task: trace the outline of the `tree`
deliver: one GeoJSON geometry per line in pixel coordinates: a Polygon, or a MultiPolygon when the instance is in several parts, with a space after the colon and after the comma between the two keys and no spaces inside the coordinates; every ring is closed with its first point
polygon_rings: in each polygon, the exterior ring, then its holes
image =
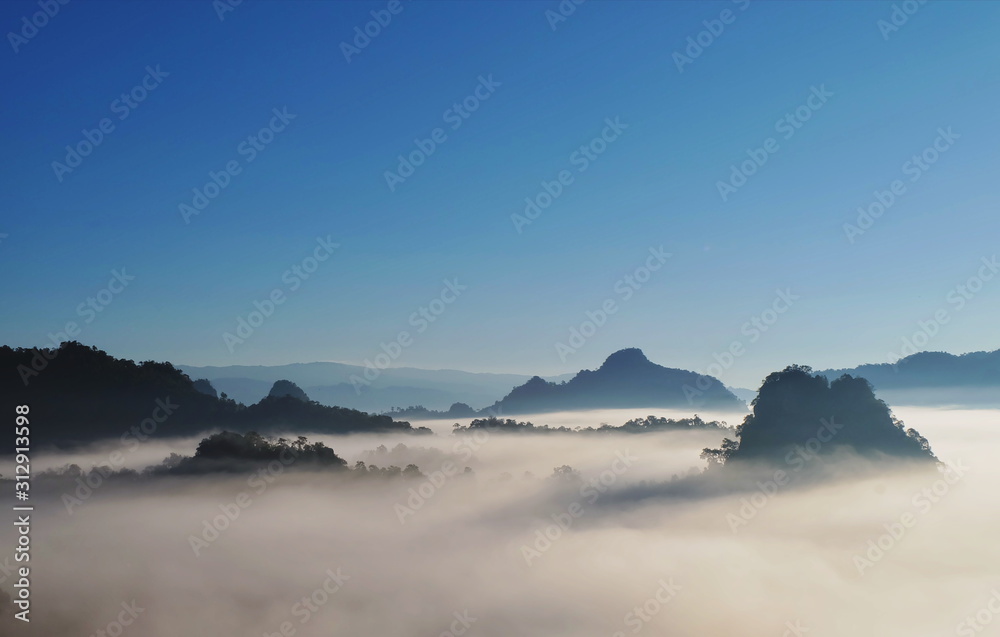
{"type": "Polygon", "coordinates": [[[724,465],[729,458],[739,447],[739,443],[735,440],[725,438],[722,443],[720,448],[716,449],[709,448],[705,448],[700,455],[700,459],[708,460],[710,466],[719,466],[724,465]]]}
{"type": "Polygon", "coordinates": [[[558,481],[573,482],[581,482],[582,480],[580,473],[568,465],[563,465],[558,467],[554,468],[551,478],[558,481]]]}

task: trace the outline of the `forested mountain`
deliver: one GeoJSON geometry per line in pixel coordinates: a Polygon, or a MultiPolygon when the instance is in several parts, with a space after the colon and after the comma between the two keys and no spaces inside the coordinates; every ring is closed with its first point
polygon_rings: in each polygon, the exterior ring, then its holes
{"type": "Polygon", "coordinates": [[[875,460],[890,458],[917,460],[934,460],[928,441],[914,429],[905,429],[903,423],[894,417],[886,403],[876,397],[867,379],[845,375],[831,382],[823,375],[813,374],[811,368],[793,365],[779,372],[772,373],[765,379],[753,404],[753,411],[736,430],[737,440],[725,440],[721,449],[707,449],[703,455],[711,460],[728,463],[744,461],[764,461],[787,467],[804,458],[831,456],[844,449],[875,460]]]}
{"type": "MultiPolygon", "coordinates": [[[[269,397],[247,408],[223,395],[215,397],[203,383],[197,383],[169,363],[149,361],[139,363],[113,357],[95,347],[88,347],[76,342],[66,342],[56,349],[0,348],[0,384],[4,389],[0,402],[3,413],[13,414],[16,405],[28,405],[32,444],[68,446],[104,439],[143,435],[172,436],[196,434],[210,429],[225,428],[236,431],[278,432],[287,429],[320,433],[337,433],[387,431],[415,431],[408,423],[344,408],[330,407],[288,396],[269,397]]],[[[11,435],[0,440],[0,451],[12,452],[14,439],[11,435]]]]}

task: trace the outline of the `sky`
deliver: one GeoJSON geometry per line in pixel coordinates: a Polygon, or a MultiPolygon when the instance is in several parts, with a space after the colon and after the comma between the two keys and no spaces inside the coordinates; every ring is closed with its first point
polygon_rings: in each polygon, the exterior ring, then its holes
{"type": "Polygon", "coordinates": [[[276,364],[324,360],[364,364],[384,352],[394,366],[551,375],[595,367],[618,348],[640,347],[654,363],[714,374],[730,385],[756,387],[767,373],[795,362],[821,369],[890,361],[913,350],[974,351],[1000,348],[996,150],[1000,145],[1000,4],[975,2],[582,2],[208,2],[68,2],[42,16],[44,1],[0,3],[0,24],[7,36],[0,60],[4,89],[0,206],[0,342],[14,346],[45,346],[68,335],[121,357],[195,365],[276,364]],[[859,206],[879,215],[859,219],[859,206]]]}

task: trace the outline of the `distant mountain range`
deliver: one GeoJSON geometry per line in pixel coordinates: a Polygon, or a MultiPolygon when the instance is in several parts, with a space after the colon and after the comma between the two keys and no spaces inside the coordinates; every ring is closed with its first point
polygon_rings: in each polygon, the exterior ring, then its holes
{"type": "Polygon", "coordinates": [[[500,409],[509,414],[605,407],[706,407],[745,410],[745,404],[715,378],[700,376],[693,372],[665,367],[651,363],[639,349],[625,349],[611,355],[598,370],[587,370],[548,378],[511,374],[475,373],[452,370],[425,370],[410,368],[390,368],[382,371],[370,386],[357,384],[357,378],[364,378],[365,368],[341,363],[309,363],[277,366],[177,367],[193,378],[209,380],[215,389],[240,402],[251,403],[265,396],[276,380],[288,380],[302,387],[311,398],[323,404],[343,406],[366,411],[387,413],[400,418],[472,417],[500,409]],[[696,391],[685,395],[684,385],[696,391]]]}
{"type": "Polygon", "coordinates": [[[554,382],[535,376],[513,389],[503,398],[492,405],[477,411],[464,403],[455,403],[446,411],[428,409],[422,405],[387,412],[394,417],[412,419],[456,418],[537,413],[606,408],[634,408],[638,407],[695,409],[707,408],[745,412],[748,405],[716,379],[688,371],[664,367],[651,362],[638,348],[629,348],[611,354],[598,370],[582,370],[563,382],[554,382]]]}
{"type": "MultiPolygon", "coordinates": [[[[432,410],[443,410],[457,402],[480,406],[489,405],[518,385],[529,380],[530,375],[485,373],[476,373],[454,370],[428,370],[402,367],[380,370],[378,376],[368,384],[359,384],[356,379],[365,379],[366,367],[330,362],[317,362],[276,366],[240,366],[204,367],[177,365],[179,369],[193,378],[209,380],[217,390],[244,404],[251,404],[266,396],[275,380],[286,379],[302,387],[311,398],[325,405],[337,405],[374,413],[386,412],[395,407],[420,405],[432,410]]],[[[557,381],[571,378],[571,374],[549,378],[557,381]]]]}
{"type": "Polygon", "coordinates": [[[878,391],[880,396],[891,404],[932,405],[960,405],[973,406],[1000,405],[1000,349],[992,352],[981,351],[958,355],[941,352],[920,352],[901,359],[895,364],[867,364],[852,368],[826,370],[819,373],[832,380],[846,374],[866,378],[878,391]]]}
{"type": "MultiPolygon", "coordinates": [[[[417,407],[378,416],[342,405],[323,405],[343,397],[348,406],[358,395],[348,383],[332,384],[326,373],[334,369],[341,379],[363,368],[333,363],[319,363],[279,366],[201,368],[149,361],[140,363],[115,358],[100,350],[73,341],[49,350],[0,347],[0,408],[14,414],[14,405],[30,404],[34,444],[72,445],[117,436],[139,426],[152,427],[160,435],[191,435],[218,428],[266,433],[293,430],[317,433],[417,431],[407,422],[393,418],[463,418],[605,408],[658,408],[731,410],[745,412],[744,391],[738,396],[715,378],[654,364],[638,349],[624,349],[609,356],[599,368],[557,378],[562,382],[509,374],[478,374],[448,370],[386,369],[381,377],[409,383],[404,389],[421,400],[431,396],[489,397],[492,406],[477,410],[465,402],[453,401],[446,412],[417,407]],[[249,407],[233,399],[245,399],[249,407]]],[[[847,374],[869,380],[889,404],[993,406],[1000,404],[1000,351],[956,355],[933,352],[913,354],[894,365],[880,364],[818,372],[831,381],[847,374]]],[[[14,437],[0,441],[0,454],[11,446],[14,437]]],[[[361,392],[361,397],[380,388],[373,386],[361,392]]],[[[389,385],[380,396],[399,386],[389,385]]]]}
{"type": "MultiPolygon", "coordinates": [[[[250,404],[266,396],[275,380],[287,379],[302,387],[314,400],[327,405],[337,405],[375,413],[391,413],[394,417],[418,419],[489,415],[491,407],[512,414],[588,407],[596,402],[606,406],[713,407],[726,409],[734,399],[750,404],[757,393],[752,389],[721,386],[716,379],[653,364],[637,349],[626,349],[612,355],[600,369],[551,377],[408,368],[383,369],[375,380],[357,390],[350,378],[364,378],[365,367],[335,363],[311,363],[276,366],[241,366],[211,367],[177,366],[193,378],[209,379],[215,388],[241,403],[250,404]],[[694,401],[678,395],[677,389],[698,379],[710,386],[697,392],[694,401]]],[[[902,359],[896,364],[875,364],[816,372],[832,380],[846,373],[867,378],[885,399],[892,404],[957,405],[1000,405],[1000,350],[956,355],[938,352],[921,352],[902,359]]]]}

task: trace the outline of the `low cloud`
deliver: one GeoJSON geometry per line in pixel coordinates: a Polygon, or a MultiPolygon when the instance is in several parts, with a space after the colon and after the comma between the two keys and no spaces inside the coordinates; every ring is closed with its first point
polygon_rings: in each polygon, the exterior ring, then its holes
{"type": "MultiPolygon", "coordinates": [[[[414,444],[413,460],[452,462],[475,470],[473,479],[448,479],[401,525],[395,508],[421,480],[366,480],[313,472],[289,472],[278,476],[197,556],[188,542],[247,486],[247,476],[169,478],[107,487],[68,517],[55,489],[35,492],[32,619],[38,634],[93,634],[117,621],[125,603],[143,608],[121,634],[154,637],[180,634],[281,635],[283,626],[297,635],[615,635],[647,634],[756,636],[869,634],[874,635],[954,634],[966,617],[986,607],[999,582],[994,538],[1000,515],[993,503],[1000,474],[993,461],[998,412],[898,408],[896,413],[929,438],[942,461],[967,465],[969,471],[925,511],[914,500],[940,477],[932,471],[897,471],[779,489],[734,532],[728,518],[759,490],[750,483],[742,491],[696,493],[684,498],[655,491],[672,477],[704,466],[699,450],[719,443],[720,435],[693,432],[611,436],[493,435],[465,457],[459,439],[442,432],[419,439],[388,436],[320,438],[352,464],[378,445],[414,444]],[[860,573],[855,559],[888,532],[880,557],[860,573]],[[523,546],[534,546],[539,531],[550,540],[537,559],[525,560],[523,546]],[[895,538],[892,525],[909,511],[916,521],[895,538]],[[572,468],[552,478],[555,466],[572,468]],[[626,467],[619,453],[636,458],[626,467]],[[626,497],[644,487],[644,498],[626,497]]],[[[527,418],[536,423],[598,425],[588,413],[527,418]]],[[[0,527],[2,546],[13,546],[12,525],[0,527]]],[[[605,420],[616,425],[639,414],[621,412],[605,420]]],[[[194,443],[178,443],[165,449],[191,454],[194,443]]],[[[0,570],[0,588],[11,591],[12,580],[0,570]]],[[[88,457],[79,451],[71,459],[86,468],[88,457]]],[[[46,459],[53,467],[70,458],[51,455],[46,459]]],[[[95,448],[90,458],[99,463],[103,449],[95,448]]],[[[420,465],[426,476],[438,467],[420,465]]]]}

